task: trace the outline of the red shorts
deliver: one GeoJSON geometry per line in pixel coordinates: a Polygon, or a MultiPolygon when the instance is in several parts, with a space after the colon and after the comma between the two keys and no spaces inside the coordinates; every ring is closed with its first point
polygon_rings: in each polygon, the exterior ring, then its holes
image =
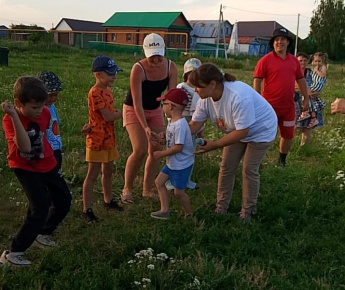
{"type": "Polygon", "coordinates": [[[286,139],[293,139],[295,134],[295,109],[296,108],[293,107],[289,108],[274,108],[276,114],[278,119],[278,125],[280,133],[280,137],[286,139]]]}
{"type": "MultiPolygon", "coordinates": [[[[144,110],[146,121],[149,126],[165,126],[162,110],[160,106],[159,108],[152,110],[144,110]]],[[[130,124],[136,123],[140,123],[138,119],[134,110],[134,107],[124,104],[123,107],[123,126],[125,127],[130,124]]]]}

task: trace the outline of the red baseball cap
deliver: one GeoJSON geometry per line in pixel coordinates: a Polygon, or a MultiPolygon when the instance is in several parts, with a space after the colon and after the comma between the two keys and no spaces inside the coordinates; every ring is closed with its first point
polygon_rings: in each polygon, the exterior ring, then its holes
{"type": "Polygon", "coordinates": [[[174,103],[185,106],[188,104],[188,96],[184,89],[175,88],[174,89],[170,89],[166,94],[156,99],[157,101],[168,100],[174,103]]]}

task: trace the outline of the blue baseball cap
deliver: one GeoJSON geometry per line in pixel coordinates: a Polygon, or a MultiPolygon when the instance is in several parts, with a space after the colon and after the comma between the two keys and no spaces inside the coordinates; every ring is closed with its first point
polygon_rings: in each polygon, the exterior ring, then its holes
{"type": "Polygon", "coordinates": [[[103,71],[107,73],[109,75],[116,75],[118,72],[123,71],[122,69],[118,67],[114,61],[110,58],[106,56],[102,55],[97,57],[93,60],[92,65],[91,71],[94,72],[99,72],[103,71]]]}

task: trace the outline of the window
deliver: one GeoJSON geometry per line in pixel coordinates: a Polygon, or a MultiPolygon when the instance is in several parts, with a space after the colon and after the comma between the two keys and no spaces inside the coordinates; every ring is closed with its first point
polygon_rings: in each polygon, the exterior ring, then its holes
{"type": "Polygon", "coordinates": [[[180,35],[176,35],[176,44],[179,44],[180,42],[181,35],[180,37],[180,35]]]}
{"type": "Polygon", "coordinates": [[[181,37],[181,44],[185,44],[186,42],[186,37],[187,36],[183,35],[181,37]]]}
{"type": "Polygon", "coordinates": [[[132,34],[128,33],[126,35],[126,41],[128,42],[132,40],[132,34]]]}
{"type": "Polygon", "coordinates": [[[112,33],[111,38],[111,40],[115,42],[116,40],[116,33],[112,33]]]}
{"type": "Polygon", "coordinates": [[[174,35],[170,35],[169,38],[170,43],[174,43],[174,35]]]}

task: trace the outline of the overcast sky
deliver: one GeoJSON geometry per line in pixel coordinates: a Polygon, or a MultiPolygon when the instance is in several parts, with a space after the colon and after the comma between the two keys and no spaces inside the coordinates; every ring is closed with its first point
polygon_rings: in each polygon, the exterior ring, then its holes
{"type": "Polygon", "coordinates": [[[310,20],[313,10],[317,8],[317,0],[292,0],[288,1],[270,0],[233,0],[229,1],[205,0],[146,0],[142,1],[138,0],[67,0],[0,0],[0,25],[21,24],[36,24],[44,27],[48,29],[55,27],[62,18],[69,18],[101,22],[105,22],[116,12],[182,12],[188,20],[218,20],[220,13],[220,5],[223,5],[223,18],[232,24],[237,21],[263,21],[271,20],[276,21],[291,31],[296,35],[297,29],[298,15],[300,13],[299,36],[304,39],[309,33],[310,20]]]}

